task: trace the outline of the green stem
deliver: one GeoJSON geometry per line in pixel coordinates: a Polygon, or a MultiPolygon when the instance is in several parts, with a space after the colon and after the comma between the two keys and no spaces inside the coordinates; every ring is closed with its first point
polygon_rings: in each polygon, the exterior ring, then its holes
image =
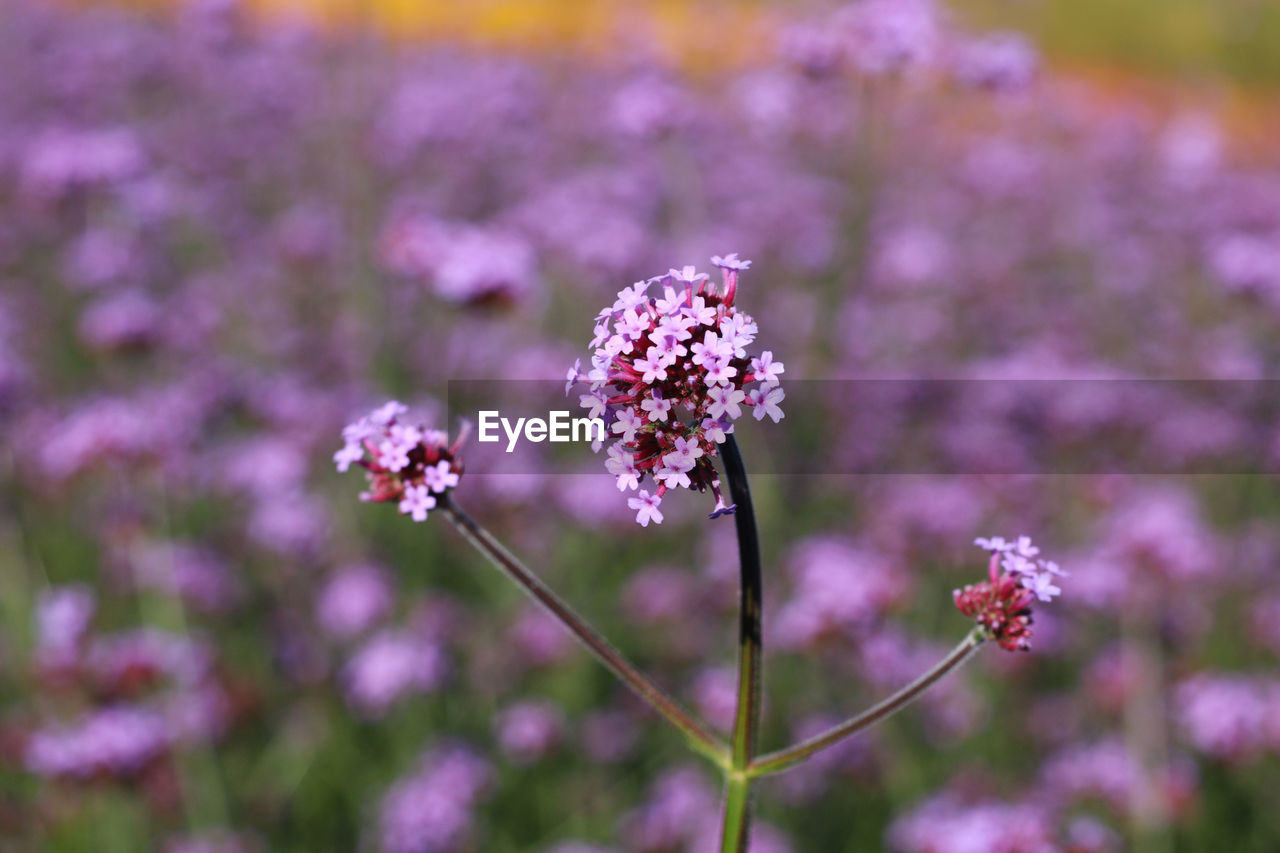
{"type": "Polygon", "coordinates": [[[613,646],[580,617],[561,599],[453,500],[449,498],[441,500],[441,510],[468,541],[551,614],[593,655],[640,698],[680,731],[693,749],[722,767],[727,765],[728,748],[706,725],[694,717],[622,656],[613,646]]]}
{"type": "Polygon", "coordinates": [[[751,779],[748,775],[731,772],[727,775],[723,829],[721,851],[744,852],[748,850],[748,843],[750,816],[751,779]]]}
{"type": "Polygon", "coordinates": [[[854,717],[796,745],[764,755],[752,762],[748,774],[753,778],[782,771],[806,760],[814,754],[899,711],[948,673],[968,660],[986,639],[982,628],[975,628],[948,655],[919,677],[886,699],[854,717]]]}
{"type": "Polygon", "coordinates": [[[721,450],[731,500],[736,506],[735,520],[740,559],[741,591],[739,630],[739,672],[736,713],[731,742],[731,772],[727,781],[721,853],[734,853],[747,850],[750,818],[750,776],[747,771],[756,752],[762,699],[761,661],[763,649],[762,630],[762,605],[763,587],[761,561],[756,522],[744,463],[734,437],[729,435],[721,450]]]}

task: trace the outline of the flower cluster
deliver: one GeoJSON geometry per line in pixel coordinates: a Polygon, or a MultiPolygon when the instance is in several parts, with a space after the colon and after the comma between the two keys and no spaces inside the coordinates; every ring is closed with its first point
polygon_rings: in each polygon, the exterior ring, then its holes
{"type": "Polygon", "coordinates": [[[713,492],[717,501],[711,518],[734,511],[724,500],[712,461],[745,407],[753,409],[757,421],[769,416],[776,424],[784,416],[779,406],[785,395],[777,377],[786,369],[768,350],[756,357],[747,355],[759,329],[752,318],[734,306],[739,273],[751,264],[731,254],[711,260],[723,273],[722,288],[707,284],[710,277],[689,266],[633,285],[619,292],[616,302],[597,316],[590,372],[583,374],[580,359],[567,373],[566,393],[578,382],[589,382],[589,391],[579,399],[592,417],[604,417],[616,442],[609,447],[606,468],[616,476],[619,490],[639,490],[628,502],[641,526],[663,522],[660,504],[668,489],[680,487],[713,492]],[[658,485],[653,493],[639,488],[648,476],[658,485]],[[662,287],[662,295],[655,298],[648,293],[653,284],[662,287]]]}
{"type": "Polygon", "coordinates": [[[1031,604],[1034,599],[1049,601],[1062,591],[1054,583],[1054,579],[1065,574],[1056,563],[1039,557],[1039,548],[1033,545],[1029,537],[1023,536],[1011,542],[1000,537],[978,538],[974,543],[990,553],[989,580],[967,586],[953,593],[957,608],[967,616],[974,619],[1006,650],[1028,650],[1031,633],[1031,604]]]}
{"type": "Polygon", "coordinates": [[[444,432],[402,423],[398,419],[408,411],[400,402],[391,401],[343,428],[344,446],[332,456],[338,470],[345,473],[353,463],[365,468],[370,490],[360,494],[361,500],[376,502],[397,501],[400,512],[411,516],[414,521],[425,521],[429,511],[437,506],[437,498],[457,486],[463,467],[458,451],[466,436],[466,430],[450,445],[444,432]]]}

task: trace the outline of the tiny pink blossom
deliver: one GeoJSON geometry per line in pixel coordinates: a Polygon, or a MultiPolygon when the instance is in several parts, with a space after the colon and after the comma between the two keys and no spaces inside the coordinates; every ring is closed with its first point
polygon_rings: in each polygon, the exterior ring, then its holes
{"type": "Polygon", "coordinates": [[[777,405],[785,398],[785,391],[779,386],[769,386],[771,387],[754,389],[748,396],[754,408],[754,417],[758,420],[762,420],[766,415],[770,417],[774,423],[778,423],[785,415],[777,405]]]}
{"type": "Polygon", "coordinates": [[[663,520],[663,515],[658,508],[662,499],[656,495],[650,495],[647,490],[640,490],[637,497],[627,499],[629,508],[637,510],[636,520],[642,527],[646,527],[651,520],[656,524],[660,524],[663,520]]]}
{"type": "Polygon", "coordinates": [[[451,488],[456,487],[459,481],[459,474],[452,472],[449,461],[441,460],[433,466],[425,467],[423,473],[424,483],[433,493],[442,493],[451,488]]]}
{"type": "Polygon", "coordinates": [[[431,495],[430,491],[426,485],[419,485],[415,486],[407,486],[404,491],[404,495],[398,506],[401,513],[410,515],[414,521],[421,522],[427,519],[428,511],[436,507],[436,498],[431,495]]]}

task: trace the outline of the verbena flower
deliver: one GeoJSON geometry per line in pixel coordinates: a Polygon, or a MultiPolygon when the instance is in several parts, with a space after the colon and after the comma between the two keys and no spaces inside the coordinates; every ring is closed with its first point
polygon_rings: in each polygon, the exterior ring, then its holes
{"type": "Polygon", "coordinates": [[[744,409],[753,409],[757,420],[768,416],[776,423],[784,417],[780,404],[786,397],[778,378],[786,369],[768,350],[757,356],[747,353],[759,330],[754,320],[734,306],[739,273],[751,264],[731,254],[711,260],[724,273],[721,286],[709,285],[709,277],[689,265],[621,290],[614,304],[597,315],[590,372],[583,373],[579,361],[567,372],[566,393],[578,382],[589,386],[579,401],[592,417],[605,417],[611,439],[606,468],[616,476],[620,491],[639,491],[628,502],[641,526],[663,522],[660,503],[668,490],[681,487],[714,493],[716,503],[711,518],[735,510],[724,502],[713,460],[744,409]],[[658,485],[654,491],[639,488],[648,479],[658,485]],[[649,293],[656,284],[661,294],[649,293]]]}
{"type": "Polygon", "coordinates": [[[1033,600],[1050,601],[1062,591],[1055,584],[1055,579],[1066,575],[1055,562],[1044,559],[1029,537],[1022,536],[1012,542],[1000,537],[977,538],[974,543],[990,553],[988,580],[953,592],[956,607],[980,625],[1006,650],[1028,650],[1031,631],[1033,600]]]}
{"type": "Polygon", "coordinates": [[[353,463],[365,468],[370,490],[360,494],[361,500],[376,502],[396,502],[401,513],[411,516],[414,521],[425,521],[429,512],[437,506],[438,498],[457,486],[463,467],[458,451],[466,436],[466,428],[451,445],[444,432],[406,424],[399,421],[408,409],[397,401],[391,401],[343,428],[344,446],[334,454],[333,459],[338,470],[345,473],[353,463]]]}
{"type": "Polygon", "coordinates": [[[85,779],[100,776],[129,777],[139,772],[170,747],[171,735],[161,715],[149,709],[128,705],[119,705],[91,711],[69,725],[52,725],[34,732],[28,741],[25,752],[25,762],[28,769],[43,777],[85,779]]]}
{"type": "Polygon", "coordinates": [[[440,853],[466,848],[473,825],[473,807],[492,785],[494,775],[492,766],[469,748],[458,744],[445,744],[424,752],[413,772],[395,782],[383,797],[379,807],[378,834],[381,849],[389,853],[440,853]]]}

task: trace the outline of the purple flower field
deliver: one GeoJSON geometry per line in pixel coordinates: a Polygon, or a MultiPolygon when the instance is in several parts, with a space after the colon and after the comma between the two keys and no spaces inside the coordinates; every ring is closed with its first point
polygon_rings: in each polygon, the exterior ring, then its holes
{"type": "Polygon", "coordinates": [[[10,0],[0,23],[0,851],[511,853],[791,853],[879,850],[913,853],[1275,852],[1280,841],[1280,409],[1280,150],[1250,150],[1212,111],[1109,96],[1057,71],[1018,33],[973,31],[931,0],[869,0],[799,11],[749,66],[681,73],[623,34],[609,58],[493,51],[254,21],[231,0],[193,0],[163,14],[10,0]],[[603,420],[603,440],[487,445],[470,392],[524,414],[558,407],[603,420]]]}

